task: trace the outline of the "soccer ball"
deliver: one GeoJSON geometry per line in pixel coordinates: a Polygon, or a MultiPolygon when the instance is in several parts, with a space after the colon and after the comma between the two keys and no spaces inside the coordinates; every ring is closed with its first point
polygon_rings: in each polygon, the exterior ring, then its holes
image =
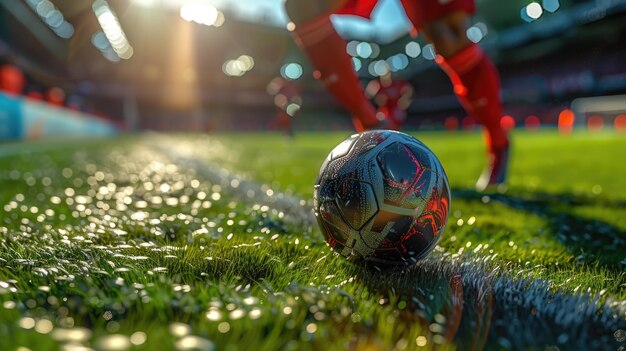
{"type": "Polygon", "coordinates": [[[334,148],[322,164],[314,188],[314,211],[322,232],[333,249],[348,258],[386,264],[409,265],[426,256],[437,244],[445,227],[450,203],[450,192],[447,177],[439,160],[424,144],[409,135],[397,131],[376,130],[353,135],[334,148]]]}

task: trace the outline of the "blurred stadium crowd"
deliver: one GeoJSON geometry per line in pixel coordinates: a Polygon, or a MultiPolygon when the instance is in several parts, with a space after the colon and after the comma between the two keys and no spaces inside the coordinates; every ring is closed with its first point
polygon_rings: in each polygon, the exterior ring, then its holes
{"type": "MultiPolygon", "coordinates": [[[[267,130],[287,127],[299,130],[350,129],[350,120],[337,104],[312,77],[312,69],[293,41],[279,0],[248,1],[208,0],[126,0],[122,1],[16,0],[0,2],[0,86],[3,96],[22,95],[30,100],[82,113],[79,118],[96,118],[118,130],[267,130]],[[287,97],[275,85],[277,77],[291,86],[287,97]]],[[[605,128],[626,129],[626,94],[626,48],[622,42],[626,34],[626,0],[517,0],[511,1],[483,0],[477,2],[479,9],[467,34],[471,41],[478,42],[494,59],[501,73],[506,116],[501,121],[507,126],[534,129],[544,126],[558,126],[566,132],[576,125],[594,130],[605,128]]],[[[434,63],[434,50],[419,36],[415,39],[407,33],[408,25],[395,0],[384,0],[369,24],[361,20],[336,18],[335,26],[348,41],[347,50],[364,85],[390,74],[396,80],[409,82],[413,91],[405,122],[406,129],[473,129],[476,123],[463,112],[451,90],[449,81],[434,63]],[[384,31],[376,23],[398,22],[384,31]]]]}

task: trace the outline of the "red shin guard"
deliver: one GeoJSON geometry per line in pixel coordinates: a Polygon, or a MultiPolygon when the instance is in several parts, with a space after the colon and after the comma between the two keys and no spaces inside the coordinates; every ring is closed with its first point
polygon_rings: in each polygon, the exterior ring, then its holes
{"type": "Polygon", "coordinates": [[[335,30],[328,15],[323,15],[308,21],[298,24],[294,32],[295,41],[303,50],[316,70],[314,75],[339,102],[353,115],[353,122],[358,132],[375,125],[379,122],[376,116],[376,112],[372,104],[365,96],[362,88],[352,64],[352,60],[346,51],[346,43],[335,30]]]}
{"type": "Polygon", "coordinates": [[[465,110],[484,126],[488,134],[488,147],[501,147],[508,144],[508,137],[506,131],[501,127],[500,122],[503,113],[500,96],[500,83],[498,71],[493,64],[477,44],[472,44],[447,59],[440,55],[436,56],[436,61],[449,77],[453,85],[454,91],[465,110]]]}

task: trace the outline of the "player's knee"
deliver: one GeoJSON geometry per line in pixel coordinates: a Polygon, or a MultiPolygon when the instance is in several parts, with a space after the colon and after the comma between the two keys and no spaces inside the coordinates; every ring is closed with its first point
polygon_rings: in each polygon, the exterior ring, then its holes
{"type": "Polygon", "coordinates": [[[428,39],[433,45],[437,53],[445,57],[449,57],[471,44],[466,34],[466,31],[468,22],[468,18],[466,14],[462,12],[455,12],[441,19],[425,23],[422,29],[428,39]]]}
{"type": "Polygon", "coordinates": [[[449,58],[468,46],[471,42],[464,36],[442,36],[444,37],[433,38],[432,43],[434,47],[436,52],[444,57],[449,58]]]}
{"type": "Polygon", "coordinates": [[[285,0],[285,8],[287,15],[291,21],[297,24],[331,12],[341,0],[285,0]]]}

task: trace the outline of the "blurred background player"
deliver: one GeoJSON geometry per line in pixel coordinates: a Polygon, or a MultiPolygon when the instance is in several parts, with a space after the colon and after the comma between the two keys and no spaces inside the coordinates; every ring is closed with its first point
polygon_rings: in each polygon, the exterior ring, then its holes
{"type": "Polygon", "coordinates": [[[389,120],[390,124],[393,129],[400,129],[406,121],[406,111],[410,105],[412,100],[414,90],[411,84],[405,80],[401,79],[394,79],[389,71],[378,79],[370,81],[365,89],[367,96],[374,100],[380,112],[389,120]]]}
{"type": "Polygon", "coordinates": [[[273,126],[282,131],[290,138],[294,138],[293,125],[293,120],[300,110],[302,102],[298,87],[294,81],[279,76],[270,81],[267,87],[268,94],[273,97],[274,104],[277,112],[275,119],[271,122],[273,126]]]}
{"type": "Polygon", "coordinates": [[[54,106],[63,107],[65,103],[65,99],[66,95],[64,90],[58,87],[51,87],[45,91],[45,99],[47,103],[54,106]]]}
{"type": "Polygon", "coordinates": [[[26,82],[24,75],[20,69],[16,66],[9,64],[4,65],[0,66],[0,91],[13,95],[20,95],[23,93],[26,82]]]}
{"type": "MultiPolygon", "coordinates": [[[[470,16],[475,10],[474,0],[401,0],[404,9],[413,26],[413,32],[421,31],[433,46],[438,54],[435,60],[451,80],[455,94],[466,111],[476,119],[485,129],[488,155],[488,164],[476,184],[477,190],[483,190],[490,185],[501,184],[505,181],[508,162],[509,139],[506,131],[501,128],[500,121],[503,114],[500,96],[500,84],[499,75],[495,67],[479,46],[468,39],[466,33],[470,16]]],[[[293,35],[296,42],[303,50],[316,70],[314,75],[325,87],[352,115],[353,123],[357,131],[388,127],[392,127],[391,122],[385,120],[385,115],[377,112],[365,95],[353,67],[351,59],[346,52],[346,42],[335,30],[330,20],[330,15],[337,14],[355,15],[368,18],[379,0],[286,0],[285,5],[288,16],[295,25],[293,35]]]]}

